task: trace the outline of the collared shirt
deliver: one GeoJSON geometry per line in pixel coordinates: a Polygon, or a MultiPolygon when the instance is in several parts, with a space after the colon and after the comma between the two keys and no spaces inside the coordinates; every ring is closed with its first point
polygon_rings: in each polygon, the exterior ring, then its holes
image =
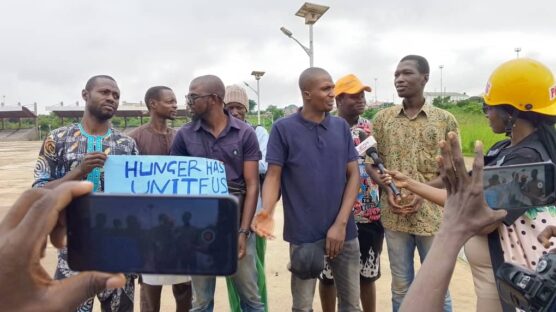
{"type": "MultiPolygon", "coordinates": [[[[397,170],[420,182],[426,182],[436,177],[438,171],[436,159],[440,152],[438,145],[439,140],[446,139],[448,132],[452,131],[458,133],[458,125],[454,116],[446,111],[426,103],[414,117],[410,118],[406,115],[403,105],[397,105],[383,110],[377,113],[373,123],[374,135],[378,143],[378,151],[386,169],[397,170]]],[[[428,201],[424,201],[422,206],[416,214],[405,216],[395,214],[391,211],[386,195],[381,200],[381,219],[384,227],[390,230],[425,236],[433,235],[438,231],[442,216],[442,208],[428,201]]]]}
{"type": "Polygon", "coordinates": [[[255,132],[251,126],[244,122],[231,116],[225,110],[228,120],[225,128],[216,139],[201,120],[193,121],[183,126],[177,133],[171,147],[170,154],[173,155],[203,157],[222,161],[225,166],[227,181],[244,182],[243,167],[245,161],[258,161],[262,158],[255,132]]]}
{"type": "MultiPolygon", "coordinates": [[[[276,122],[271,131],[267,149],[267,163],[282,166],[281,187],[283,200],[285,220],[284,225],[284,240],[294,244],[310,243],[326,238],[327,232],[335,221],[340,211],[343,196],[347,181],[346,176],[347,164],[358,159],[352,139],[349,126],[343,119],[326,114],[325,118],[320,124],[304,119],[299,111],[276,122]]],[[[353,239],[357,236],[355,222],[351,213],[346,228],[346,240],[353,239]]]]}
{"type": "Polygon", "coordinates": [[[266,153],[269,136],[268,132],[263,126],[257,125],[259,126],[255,126],[255,130],[262,156],[260,161],[259,162],[259,174],[266,174],[268,165],[266,161],[266,153]]]}
{"type": "MultiPolygon", "coordinates": [[[[138,153],[135,142],[132,138],[114,129],[109,129],[105,135],[99,136],[91,135],[85,132],[80,124],[73,124],[53,130],[46,138],[41,148],[34,172],[34,178],[33,187],[43,187],[48,182],[62,178],[81,163],[85,155],[90,152],[102,152],[108,155],[137,155],[138,153]]],[[[124,293],[133,301],[134,287],[134,279],[127,277],[126,284],[123,289],[110,289],[102,291],[99,296],[103,301],[111,297],[111,304],[117,307],[124,293]]],[[[95,168],[86,178],[94,184],[94,191],[102,192],[104,188],[104,173],[103,168],[95,168]]],[[[77,274],[69,269],[67,258],[67,249],[63,248],[59,252],[57,269],[62,275],[67,277],[77,274]]],[[[86,301],[81,308],[88,307],[93,301],[86,301]]]]}
{"type": "Polygon", "coordinates": [[[171,145],[177,131],[175,129],[168,127],[166,133],[162,134],[162,133],[155,132],[151,125],[152,124],[145,124],[133,130],[129,135],[130,137],[134,139],[141,155],[169,155],[171,145]]]}
{"type": "MultiPolygon", "coordinates": [[[[81,163],[86,153],[95,151],[99,152],[103,152],[108,155],[138,155],[135,141],[128,136],[114,129],[109,129],[106,135],[102,136],[93,136],[88,134],[81,128],[80,124],[73,124],[68,126],[63,127],[53,130],[47,137],[42,145],[34,172],[34,179],[33,187],[42,187],[47,183],[61,178],[81,163]]],[[[95,191],[102,191],[104,186],[104,173],[102,168],[95,168],[99,171],[97,175],[94,171],[86,178],[95,184],[95,191]]]]}

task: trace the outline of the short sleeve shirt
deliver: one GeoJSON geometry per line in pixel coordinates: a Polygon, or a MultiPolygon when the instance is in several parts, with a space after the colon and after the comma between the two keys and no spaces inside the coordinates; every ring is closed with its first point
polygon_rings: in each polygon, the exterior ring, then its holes
{"type": "MultiPolygon", "coordinates": [[[[305,120],[299,111],[277,121],[272,128],[267,148],[267,162],[271,165],[277,165],[282,167],[281,185],[283,200],[285,220],[284,225],[284,240],[294,244],[311,243],[325,238],[328,230],[334,222],[340,210],[346,181],[347,164],[358,159],[352,139],[349,126],[343,119],[327,114],[324,120],[320,123],[305,120]]],[[[354,239],[356,235],[356,229],[353,215],[351,213],[346,229],[346,240],[354,239]]]]}
{"type": "Polygon", "coordinates": [[[175,129],[168,127],[166,133],[163,134],[155,132],[150,124],[146,124],[135,129],[128,135],[134,139],[137,145],[140,155],[169,155],[171,145],[176,133],[175,129]]]}
{"type": "Polygon", "coordinates": [[[240,183],[244,182],[243,167],[245,161],[258,161],[262,158],[255,132],[251,126],[244,122],[231,116],[225,111],[228,118],[227,126],[223,130],[216,139],[205,126],[201,120],[196,120],[185,125],[178,131],[172,144],[170,154],[173,155],[202,157],[219,160],[224,163],[227,180],[240,183]]]}
{"type": "MultiPolygon", "coordinates": [[[[437,168],[436,157],[439,153],[438,142],[446,138],[449,131],[458,132],[458,125],[454,116],[446,111],[435,107],[429,104],[425,104],[416,116],[410,118],[406,115],[403,105],[396,105],[378,112],[373,122],[374,136],[377,140],[379,155],[383,161],[386,168],[399,171],[420,182],[428,182],[437,176],[437,168]]],[[[422,206],[416,214],[405,216],[394,214],[391,210],[385,195],[381,200],[381,220],[385,228],[390,230],[425,236],[432,236],[438,231],[442,216],[441,207],[425,200],[422,206]]]]}

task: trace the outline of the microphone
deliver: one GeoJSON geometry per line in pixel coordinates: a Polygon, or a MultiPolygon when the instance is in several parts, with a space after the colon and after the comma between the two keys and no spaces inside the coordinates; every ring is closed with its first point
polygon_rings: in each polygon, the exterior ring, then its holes
{"type": "MultiPolygon", "coordinates": [[[[370,157],[378,168],[381,174],[385,174],[385,168],[382,161],[379,156],[376,147],[373,146],[366,150],[366,155],[370,157]]],[[[397,196],[401,196],[401,194],[399,190],[396,186],[394,182],[393,182],[388,185],[389,187],[395,195],[397,198],[397,196]]]]}
{"type": "Polygon", "coordinates": [[[376,139],[372,136],[366,136],[362,131],[359,135],[361,142],[355,147],[357,152],[359,156],[363,156],[368,149],[377,144],[376,139]]]}

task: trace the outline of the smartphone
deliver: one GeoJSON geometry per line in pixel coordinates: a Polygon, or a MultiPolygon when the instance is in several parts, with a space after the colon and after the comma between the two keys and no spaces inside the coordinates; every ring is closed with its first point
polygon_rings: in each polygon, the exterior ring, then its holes
{"type": "Polygon", "coordinates": [[[237,242],[239,223],[239,211],[237,199],[231,196],[193,196],[118,194],[94,193],[74,199],[66,209],[68,260],[69,268],[75,271],[85,271],[92,270],[108,272],[166,274],[185,275],[233,275],[237,268],[237,242]]]}
{"type": "Polygon", "coordinates": [[[555,188],[555,166],[551,161],[545,162],[503,166],[492,166],[484,168],[483,184],[485,201],[487,202],[488,206],[494,209],[504,209],[508,211],[508,215],[504,223],[509,224],[527,210],[531,208],[544,206],[554,204],[556,199],[555,188]]]}

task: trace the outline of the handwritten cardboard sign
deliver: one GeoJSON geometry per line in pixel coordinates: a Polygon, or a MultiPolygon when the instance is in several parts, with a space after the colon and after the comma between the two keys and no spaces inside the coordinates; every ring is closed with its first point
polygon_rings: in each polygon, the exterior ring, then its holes
{"type": "Polygon", "coordinates": [[[110,155],[107,160],[104,167],[104,192],[109,193],[160,194],[199,195],[207,195],[228,194],[225,170],[224,165],[221,161],[197,157],[171,156],[146,156],[110,155]]]}

